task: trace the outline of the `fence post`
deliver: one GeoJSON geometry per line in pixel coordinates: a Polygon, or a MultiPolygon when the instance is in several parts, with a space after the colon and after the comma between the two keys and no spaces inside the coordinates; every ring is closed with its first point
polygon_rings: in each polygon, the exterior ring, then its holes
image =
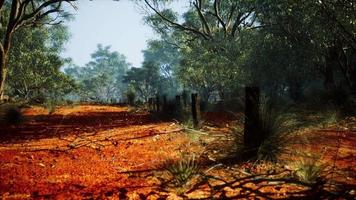
{"type": "Polygon", "coordinates": [[[175,96],[176,104],[179,108],[181,105],[181,100],[180,95],[177,95],[175,96]]]}
{"type": "Polygon", "coordinates": [[[159,112],[160,110],[160,104],[159,95],[157,95],[156,98],[156,112],[159,112]]]}
{"type": "Polygon", "coordinates": [[[181,101],[181,97],[180,95],[176,95],[175,98],[175,102],[176,100],[175,105],[175,117],[179,120],[181,120],[182,116],[182,112],[181,101]]]}
{"type": "Polygon", "coordinates": [[[260,144],[262,138],[261,137],[259,129],[259,113],[260,95],[260,91],[259,87],[246,87],[245,90],[245,113],[244,134],[244,144],[246,148],[246,155],[247,157],[251,157],[255,156],[258,150],[259,149],[257,149],[260,144]]]}
{"type": "Polygon", "coordinates": [[[196,93],[192,93],[191,96],[192,105],[191,103],[192,113],[193,123],[196,128],[198,125],[197,106],[198,108],[197,103],[197,95],[196,93]]]}
{"type": "Polygon", "coordinates": [[[150,97],[149,100],[149,108],[150,112],[154,111],[154,101],[152,97],[150,97]]]}
{"type": "Polygon", "coordinates": [[[183,101],[183,105],[185,109],[187,106],[187,101],[188,95],[186,90],[183,90],[182,95],[183,101]]]}
{"type": "Polygon", "coordinates": [[[166,108],[167,104],[167,96],[165,95],[163,95],[163,108],[166,108]]]}

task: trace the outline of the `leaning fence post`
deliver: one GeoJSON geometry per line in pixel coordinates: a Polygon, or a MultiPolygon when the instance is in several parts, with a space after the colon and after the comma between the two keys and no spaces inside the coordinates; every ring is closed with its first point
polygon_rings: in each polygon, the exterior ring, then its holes
{"type": "Polygon", "coordinates": [[[247,156],[254,156],[256,155],[258,146],[260,145],[261,137],[259,130],[259,113],[260,95],[260,91],[259,87],[246,87],[245,90],[245,113],[244,134],[244,144],[246,148],[247,152],[247,156]]]}

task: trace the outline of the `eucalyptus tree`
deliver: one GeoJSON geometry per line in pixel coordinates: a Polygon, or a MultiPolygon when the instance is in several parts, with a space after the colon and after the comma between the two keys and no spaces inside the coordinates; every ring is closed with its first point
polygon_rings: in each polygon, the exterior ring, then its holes
{"type": "Polygon", "coordinates": [[[98,43],[97,49],[91,56],[92,60],[83,67],[75,66],[70,67],[65,69],[66,73],[72,76],[76,80],[79,85],[79,94],[82,100],[89,101],[94,101],[109,102],[113,100],[118,101],[122,98],[122,96],[126,89],[126,85],[123,82],[124,76],[128,70],[131,66],[131,64],[127,62],[125,56],[117,52],[110,50],[111,46],[104,46],[98,43]]]}
{"type": "Polygon", "coordinates": [[[249,34],[259,28],[256,22],[256,15],[254,11],[254,6],[252,1],[202,1],[197,0],[191,1],[187,11],[181,14],[177,13],[165,6],[166,1],[145,0],[146,5],[153,13],[146,18],[146,22],[153,27],[156,32],[161,36],[162,41],[178,49],[181,56],[181,61],[177,71],[178,79],[184,86],[197,91],[207,100],[212,91],[218,91],[223,98],[224,94],[229,92],[238,85],[243,85],[241,76],[243,71],[242,64],[244,56],[249,51],[243,48],[248,39],[249,34]]]}
{"type": "Polygon", "coordinates": [[[12,66],[9,70],[8,75],[8,82],[6,91],[12,96],[21,98],[27,100],[43,100],[46,98],[59,98],[70,92],[75,87],[74,82],[71,78],[65,75],[60,69],[67,60],[60,57],[60,53],[63,51],[63,46],[69,37],[68,29],[62,25],[57,25],[55,26],[42,26],[34,28],[24,28],[20,30],[14,35],[13,42],[13,46],[9,54],[9,65],[12,66]]]}
{"type": "Polygon", "coordinates": [[[147,102],[149,97],[154,96],[156,96],[159,92],[163,90],[164,83],[164,79],[160,73],[160,68],[159,64],[153,61],[148,61],[144,62],[141,68],[136,68],[134,67],[129,70],[126,74],[124,78],[124,83],[128,83],[129,87],[133,88],[139,98],[145,102],[147,102]]]}
{"type": "Polygon", "coordinates": [[[290,0],[284,1],[270,0],[266,1],[258,0],[256,5],[260,5],[257,9],[259,14],[258,19],[261,24],[275,24],[269,31],[279,35],[282,38],[287,37],[291,45],[306,49],[310,49],[313,55],[314,64],[324,78],[324,85],[327,90],[331,90],[334,86],[336,77],[334,74],[337,70],[343,76],[346,83],[352,90],[356,91],[356,13],[356,5],[353,1],[345,0],[320,0],[304,1],[290,0]]]}
{"type": "Polygon", "coordinates": [[[168,43],[161,39],[162,40],[152,40],[148,42],[148,48],[143,51],[144,57],[144,65],[147,63],[155,63],[159,68],[159,73],[161,82],[160,83],[162,89],[159,91],[162,95],[175,96],[181,88],[181,84],[178,81],[178,76],[177,71],[179,67],[181,60],[181,54],[178,48],[169,43],[168,43]]]}
{"type": "Polygon", "coordinates": [[[60,23],[63,17],[65,17],[68,15],[63,9],[64,4],[71,4],[77,0],[0,0],[0,69],[0,100],[3,98],[6,81],[6,78],[9,67],[8,64],[8,59],[11,46],[15,32],[24,27],[29,26],[41,26],[47,24],[47,25],[60,23]]]}

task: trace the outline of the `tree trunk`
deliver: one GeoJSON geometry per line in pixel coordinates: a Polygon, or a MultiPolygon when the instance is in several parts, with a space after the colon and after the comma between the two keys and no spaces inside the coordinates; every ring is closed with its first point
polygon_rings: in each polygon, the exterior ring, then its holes
{"type": "Polygon", "coordinates": [[[329,47],[328,50],[328,54],[325,59],[325,73],[324,86],[327,92],[331,92],[335,87],[334,75],[333,70],[334,72],[334,65],[336,64],[337,54],[337,53],[334,47],[329,47]]]}
{"type": "Polygon", "coordinates": [[[258,150],[258,146],[260,145],[262,138],[260,134],[259,125],[259,117],[260,91],[259,87],[246,87],[245,90],[245,113],[244,136],[244,143],[246,150],[246,158],[250,158],[256,156],[258,150]]]}
{"type": "Polygon", "coordinates": [[[6,59],[6,53],[4,51],[0,51],[0,101],[2,101],[4,97],[5,87],[5,83],[7,74],[6,59]]]}

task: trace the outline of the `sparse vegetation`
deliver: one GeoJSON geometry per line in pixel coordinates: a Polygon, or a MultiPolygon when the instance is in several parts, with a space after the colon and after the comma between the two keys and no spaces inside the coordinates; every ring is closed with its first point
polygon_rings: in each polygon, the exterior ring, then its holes
{"type": "Polygon", "coordinates": [[[322,173],[324,172],[325,166],[321,163],[320,158],[320,156],[312,155],[309,154],[300,158],[292,163],[292,166],[295,171],[294,173],[295,177],[296,178],[301,181],[310,184],[315,184],[321,180],[322,178],[322,173]]]}
{"type": "Polygon", "coordinates": [[[335,197],[354,192],[355,178],[356,131],[356,4],[350,0],[279,1],[275,0],[199,0],[179,1],[165,0],[123,1],[115,0],[83,2],[79,0],[0,0],[0,199],[252,199],[318,199],[352,199],[335,197]],[[131,30],[139,24],[143,25],[143,29],[131,30]],[[23,109],[21,102],[31,106],[23,109]],[[321,150],[324,156],[315,156],[321,150]],[[95,44],[99,40],[106,44],[95,44]]]}
{"type": "Polygon", "coordinates": [[[164,163],[163,168],[167,170],[172,176],[173,178],[173,182],[178,186],[184,186],[192,178],[199,173],[200,168],[199,163],[196,157],[194,156],[189,156],[185,155],[180,158],[181,159],[175,160],[169,160],[164,163]]]}

